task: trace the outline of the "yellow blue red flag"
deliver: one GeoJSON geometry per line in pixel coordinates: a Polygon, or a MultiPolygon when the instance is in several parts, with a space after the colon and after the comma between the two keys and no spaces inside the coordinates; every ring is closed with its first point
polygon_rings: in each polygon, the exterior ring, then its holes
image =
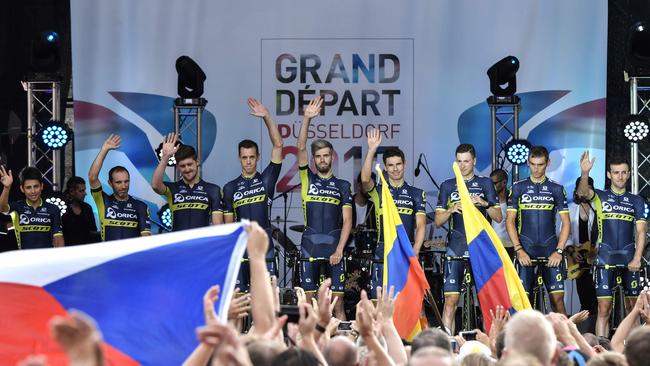
{"type": "Polygon", "coordinates": [[[397,330],[401,338],[411,341],[422,329],[420,321],[420,317],[425,291],[429,286],[421,266],[411,244],[387,184],[378,165],[377,170],[381,180],[382,192],[382,217],[384,240],[384,258],[383,285],[389,288],[393,286],[398,295],[396,299],[393,319],[397,330]]]}
{"type": "Polygon", "coordinates": [[[454,163],[453,168],[462,205],[462,212],[471,265],[479,301],[484,321],[485,329],[489,329],[491,325],[490,309],[494,310],[498,304],[512,313],[525,309],[530,309],[531,305],[512,262],[497,235],[486,219],[474,205],[471,199],[458,165],[454,163]]]}

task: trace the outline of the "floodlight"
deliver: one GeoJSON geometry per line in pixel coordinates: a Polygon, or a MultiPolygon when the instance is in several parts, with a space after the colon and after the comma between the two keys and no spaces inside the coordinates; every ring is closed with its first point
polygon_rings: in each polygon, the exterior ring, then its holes
{"type": "Polygon", "coordinates": [[[629,140],[632,143],[636,143],[643,142],[647,137],[650,130],[650,124],[647,117],[642,115],[629,115],[623,122],[623,131],[625,138],[629,140]]]}
{"type": "Polygon", "coordinates": [[[42,127],[37,134],[36,139],[39,144],[46,149],[57,150],[63,149],[67,143],[72,139],[72,132],[66,124],[58,121],[50,121],[42,126],[42,127]]]}
{"type": "Polygon", "coordinates": [[[507,143],[505,148],[506,158],[511,164],[516,165],[523,165],[527,163],[528,158],[532,145],[528,141],[524,140],[517,139],[513,139],[507,143]]]}
{"type": "Polygon", "coordinates": [[[493,65],[488,69],[487,74],[490,80],[490,90],[492,94],[490,101],[492,103],[517,103],[519,99],[515,94],[517,89],[516,82],[516,74],[520,65],[519,60],[513,56],[507,56],[493,65]]]}

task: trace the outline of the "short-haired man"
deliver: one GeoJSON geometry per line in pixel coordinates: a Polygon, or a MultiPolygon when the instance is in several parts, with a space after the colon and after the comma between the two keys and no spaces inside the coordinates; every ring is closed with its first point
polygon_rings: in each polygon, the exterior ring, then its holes
{"type": "Polygon", "coordinates": [[[109,178],[108,182],[114,192],[110,195],[105,193],[99,180],[99,175],[108,152],[119,148],[121,143],[120,136],[111,134],[105,141],[90,168],[88,174],[92,197],[97,207],[102,241],[109,241],[151,235],[149,211],[147,206],[143,201],[136,199],[129,195],[130,181],[130,175],[127,169],[122,166],[116,166],[110,169],[108,174],[109,178]]]}
{"type": "Polygon", "coordinates": [[[542,365],[547,366],[554,365],[559,353],[557,346],[557,339],[551,324],[540,312],[533,310],[523,310],[518,312],[508,321],[508,325],[505,329],[505,341],[504,358],[508,358],[511,354],[529,354],[535,357],[542,365]]]}
{"type": "MultiPolygon", "coordinates": [[[[446,256],[445,275],[443,287],[445,298],[443,313],[443,322],[445,327],[453,332],[455,324],[455,314],[460,295],[461,284],[463,279],[464,263],[460,258],[467,255],[468,247],[462,215],[462,205],[455,178],[451,178],[446,180],[441,184],[435,214],[435,225],[440,226],[450,220],[450,226],[446,256]]],[[[502,218],[501,210],[497,199],[494,185],[489,178],[475,174],[476,156],[474,146],[470,144],[460,144],[455,150],[455,158],[467,187],[473,203],[482,214],[490,217],[493,221],[501,222],[502,218]]]]}
{"type": "MultiPolygon", "coordinates": [[[[251,115],[262,118],[267,128],[272,145],[271,160],[262,173],[257,172],[257,165],[260,155],[257,143],[250,140],[242,140],[238,145],[238,154],[241,167],[241,172],[240,176],[229,182],[223,187],[223,204],[224,222],[229,223],[243,219],[255,221],[268,232],[271,228],[269,217],[269,204],[273,196],[282,165],[282,157],[283,141],[277,127],[273,122],[267,108],[255,99],[249,97],[248,104],[252,111],[251,115]]],[[[249,268],[247,258],[240,267],[240,271],[237,281],[237,286],[242,292],[247,292],[249,287],[249,268]]],[[[275,274],[274,245],[270,245],[266,256],[267,268],[271,274],[275,274]]]]}
{"type": "Polygon", "coordinates": [[[204,181],[199,175],[199,163],[195,149],[188,145],[178,145],[178,136],[174,133],[170,133],[165,138],[163,142],[161,159],[154,172],[151,185],[155,192],[165,196],[172,213],[172,231],[176,231],[221,224],[223,223],[223,216],[221,208],[221,190],[218,185],[204,181]],[[176,160],[176,168],[181,174],[181,179],[175,182],[164,182],[163,178],[168,161],[173,155],[176,160]]]}
{"type": "Polygon", "coordinates": [[[593,166],[595,159],[590,160],[588,151],[585,151],[580,159],[581,177],[577,190],[579,196],[589,199],[595,204],[596,218],[600,229],[598,241],[598,248],[594,278],[598,307],[598,313],[596,323],[596,336],[608,336],[609,326],[609,318],[612,306],[613,270],[605,267],[612,265],[627,265],[623,275],[623,285],[625,289],[626,307],[631,309],[640,292],[639,281],[639,272],[641,265],[641,257],[644,249],[646,234],[646,205],[643,198],[626,190],[627,185],[630,175],[630,164],[625,158],[616,156],[611,158],[607,164],[607,177],[612,182],[609,190],[601,190],[590,187],[588,183],[589,173],[593,166]]]}
{"type": "MultiPolygon", "coordinates": [[[[426,224],[426,201],[425,192],[406,183],[404,179],[404,172],[406,163],[404,153],[398,148],[387,148],[383,153],[383,163],[388,177],[387,181],[389,190],[394,201],[406,232],[413,245],[416,256],[418,255],[424,239],[426,224]]],[[[373,159],[382,141],[381,133],[377,129],[368,132],[368,150],[361,173],[362,188],[370,195],[374,205],[378,231],[378,243],[374,255],[371,277],[371,298],[377,298],[376,290],[377,286],[382,286],[383,280],[383,270],[384,250],[382,213],[381,191],[382,187],[373,181],[371,175],[373,159]]]]}
{"type": "Polygon", "coordinates": [[[0,181],[4,187],[0,197],[0,211],[11,216],[19,249],[32,249],[64,246],[64,239],[61,226],[61,215],[58,207],[42,200],[43,180],[41,172],[36,167],[25,167],[20,174],[20,190],[25,196],[25,200],[8,203],[10,189],[13,182],[12,172],[0,165],[0,181]]]}
{"type": "MultiPolygon", "coordinates": [[[[327,269],[332,280],[331,288],[333,295],[339,297],[334,310],[337,319],[345,319],[343,303],[345,273],[343,258],[343,251],[347,242],[352,226],[352,209],[351,186],[349,182],[335,177],[332,170],[332,165],[334,150],[332,145],[328,141],[320,139],[314,140],[311,145],[312,158],[317,171],[315,175],[309,168],[309,162],[307,150],[307,136],[311,119],[320,113],[323,98],[319,96],[310,102],[303,112],[303,119],[297,143],[302,202],[305,224],[301,245],[301,258],[328,258],[327,269]]],[[[309,302],[318,288],[320,268],[320,261],[303,260],[301,264],[301,286],[305,291],[309,302]]],[[[327,323],[320,326],[326,327],[327,323]]]]}
{"type": "Polygon", "coordinates": [[[565,190],[563,186],[551,180],[546,177],[546,170],[550,163],[549,154],[546,148],[542,146],[536,146],[531,149],[528,159],[528,165],[530,169],[530,176],[526,179],[513,183],[509,197],[506,224],[509,236],[514,246],[516,257],[516,267],[524,288],[527,293],[531,292],[535,278],[535,269],[530,258],[547,258],[546,267],[542,268],[544,281],[555,312],[565,314],[564,298],[564,267],[563,254],[570,232],[570,221],[565,190]],[[556,217],[558,213],[562,222],[560,233],[556,236],[556,217]]]}

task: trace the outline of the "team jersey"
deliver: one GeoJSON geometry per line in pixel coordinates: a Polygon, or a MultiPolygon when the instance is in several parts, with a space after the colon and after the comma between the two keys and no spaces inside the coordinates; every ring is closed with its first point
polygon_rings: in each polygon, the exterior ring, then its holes
{"type": "Polygon", "coordinates": [[[312,173],[306,165],[299,167],[299,172],[301,184],[301,193],[305,227],[302,243],[304,249],[311,250],[312,244],[325,244],[333,250],[338,243],[343,219],[343,207],[352,207],[351,188],[349,182],[337,178],[332,175],[325,177],[312,173]],[[328,243],[320,242],[316,243],[308,242],[308,238],[323,238],[318,240],[324,240],[328,243]]]}
{"type": "Polygon", "coordinates": [[[192,187],[188,186],[182,179],[175,182],[164,182],[166,189],[164,193],[167,199],[172,215],[172,231],[176,231],[194,228],[209,226],[212,222],[211,218],[213,213],[217,213],[221,212],[221,190],[218,185],[206,182],[201,179],[192,187]]]}
{"type": "MultiPolygon", "coordinates": [[[[389,182],[388,187],[396,206],[402,222],[410,241],[413,242],[415,233],[417,215],[426,215],[426,197],[424,191],[409,185],[405,181],[400,187],[394,187],[389,182]]],[[[368,193],[374,203],[377,228],[380,228],[378,234],[378,244],[376,252],[381,253],[383,258],[383,228],[381,215],[383,214],[382,210],[381,193],[382,186],[380,184],[374,186],[368,193]]]]}
{"type": "Polygon", "coordinates": [[[598,239],[599,246],[598,251],[598,261],[604,264],[626,264],[632,259],[635,248],[635,229],[638,222],[646,223],[646,204],[643,198],[629,192],[618,194],[610,190],[602,190],[594,189],[594,196],[590,199],[594,202],[599,232],[598,239]]]}
{"type": "Polygon", "coordinates": [[[49,248],[53,247],[53,237],[58,236],[62,236],[61,219],[60,209],[54,205],[41,200],[39,207],[35,208],[28,205],[26,201],[20,201],[12,202],[9,206],[9,212],[12,220],[19,249],[26,249],[49,248]]]}
{"type": "Polygon", "coordinates": [[[517,229],[521,244],[530,256],[549,256],[556,247],[557,241],[555,220],[558,213],[568,213],[566,194],[563,186],[545,177],[541,182],[535,183],[529,178],[513,183],[508,199],[508,211],[513,211],[517,213],[517,229]]]}
{"type": "MultiPolygon", "coordinates": [[[[485,216],[487,215],[487,208],[496,207],[500,207],[495,188],[491,178],[475,175],[470,179],[465,181],[470,196],[477,196],[489,203],[487,207],[476,206],[479,211],[485,216]]],[[[467,245],[464,224],[462,214],[456,213],[452,213],[449,220],[449,228],[447,254],[449,256],[463,256],[467,250],[467,245]]],[[[445,211],[451,208],[457,203],[461,201],[455,178],[451,178],[446,180],[441,184],[436,207],[436,211],[445,211]]]]}
{"type": "Polygon", "coordinates": [[[242,219],[247,219],[253,221],[257,221],[263,228],[270,228],[269,215],[269,204],[274,194],[276,185],[281,169],[281,163],[270,162],[261,174],[257,172],[251,177],[240,176],[226,184],[223,189],[223,208],[224,215],[233,215],[236,222],[242,219]]]}
{"type": "Polygon", "coordinates": [[[124,201],[119,200],[113,195],[109,195],[103,191],[102,186],[91,189],[91,194],[96,205],[100,224],[100,230],[102,241],[109,241],[137,237],[151,232],[149,211],[145,203],[130,196],[124,201]]]}

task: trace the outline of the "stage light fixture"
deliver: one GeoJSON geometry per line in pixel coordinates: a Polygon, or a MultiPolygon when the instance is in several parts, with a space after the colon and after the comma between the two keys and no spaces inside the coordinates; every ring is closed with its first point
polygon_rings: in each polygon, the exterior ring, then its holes
{"type": "Polygon", "coordinates": [[[60,77],[57,73],[61,67],[60,48],[60,38],[57,32],[51,30],[47,30],[37,34],[32,40],[30,45],[29,64],[29,69],[30,73],[29,78],[42,79],[56,79],[60,77]]]}
{"type": "Polygon", "coordinates": [[[172,230],[172,214],[168,204],[164,204],[160,209],[157,214],[160,221],[168,230],[172,230]]]}
{"type": "Polygon", "coordinates": [[[183,55],[176,60],[176,70],[178,74],[178,82],[177,89],[179,97],[183,99],[198,99],[203,95],[204,89],[204,82],[206,79],[206,75],[199,65],[192,59],[188,56],[183,55]]]}
{"type": "Polygon", "coordinates": [[[45,201],[58,207],[60,211],[61,215],[65,214],[67,210],[67,204],[63,195],[55,193],[51,196],[46,198],[45,201]]]}
{"type": "Polygon", "coordinates": [[[64,123],[57,121],[50,121],[42,126],[36,137],[37,142],[46,149],[57,150],[63,149],[67,143],[72,139],[72,131],[64,123]]]}
{"type": "Polygon", "coordinates": [[[532,145],[528,141],[519,139],[513,139],[506,144],[505,150],[506,154],[506,158],[511,164],[516,165],[523,165],[527,163],[528,158],[532,145]]]}
{"type": "MultiPolygon", "coordinates": [[[[162,149],[163,143],[160,143],[158,147],[155,149],[156,157],[159,162],[162,158],[162,149]]],[[[176,166],[176,160],[175,155],[172,155],[169,159],[166,166],[171,167],[176,166]]],[[[177,142],[176,146],[180,146],[181,142],[177,142]]]]}
{"type": "Polygon", "coordinates": [[[514,56],[507,56],[493,65],[487,70],[487,74],[490,80],[490,90],[492,95],[487,101],[492,104],[497,104],[501,103],[506,104],[516,103],[519,101],[519,97],[514,95],[517,91],[516,80],[516,74],[520,65],[519,60],[514,56]]]}
{"type": "Polygon", "coordinates": [[[650,76],[650,24],[643,22],[637,22],[631,27],[628,39],[628,52],[630,63],[632,67],[631,76],[650,76]]]}
{"type": "Polygon", "coordinates": [[[627,139],[632,143],[639,143],[644,141],[647,137],[650,131],[650,123],[648,117],[643,115],[629,115],[623,122],[623,133],[626,139],[627,139]]]}

